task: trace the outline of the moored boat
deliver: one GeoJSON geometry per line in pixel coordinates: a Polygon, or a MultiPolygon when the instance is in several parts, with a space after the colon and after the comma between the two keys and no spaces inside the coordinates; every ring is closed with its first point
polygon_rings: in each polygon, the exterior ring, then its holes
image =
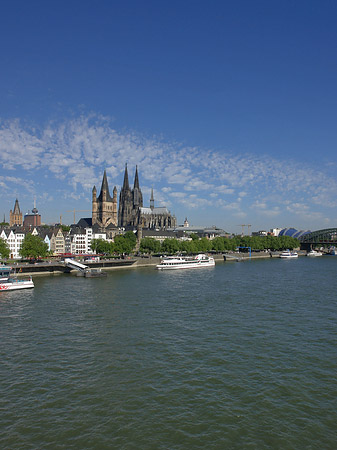
{"type": "Polygon", "coordinates": [[[203,254],[199,254],[193,257],[181,256],[172,256],[166,257],[155,267],[160,270],[171,269],[200,268],[203,267],[211,267],[215,265],[215,262],[213,257],[203,254]]]}
{"type": "Polygon", "coordinates": [[[288,259],[298,258],[298,253],[293,251],[287,250],[288,251],[283,251],[279,256],[279,258],[288,259]]]}
{"type": "Polygon", "coordinates": [[[27,278],[21,279],[17,278],[16,276],[12,274],[12,270],[11,267],[2,265],[4,266],[0,266],[0,291],[18,290],[21,289],[33,288],[34,284],[31,276],[27,278]]]}
{"type": "Polygon", "coordinates": [[[307,254],[307,256],[314,257],[323,256],[323,253],[312,249],[313,250],[310,250],[307,254]]]}

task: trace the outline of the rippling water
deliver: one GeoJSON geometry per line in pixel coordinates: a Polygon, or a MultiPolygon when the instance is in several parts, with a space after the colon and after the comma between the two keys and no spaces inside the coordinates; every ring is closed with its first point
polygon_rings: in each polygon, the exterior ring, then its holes
{"type": "Polygon", "coordinates": [[[22,292],[2,292],[0,296],[0,449],[7,449],[240,449],[336,449],[337,350],[336,341],[337,257],[311,259],[303,257],[292,261],[273,259],[236,263],[217,263],[215,268],[160,273],[152,268],[111,271],[106,279],[85,279],[68,275],[35,277],[35,289],[22,292]]]}

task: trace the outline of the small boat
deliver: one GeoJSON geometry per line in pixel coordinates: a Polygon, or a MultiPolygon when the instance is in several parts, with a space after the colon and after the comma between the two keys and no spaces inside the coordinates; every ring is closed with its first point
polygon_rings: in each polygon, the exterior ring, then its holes
{"type": "Polygon", "coordinates": [[[279,255],[279,258],[288,259],[298,258],[298,253],[293,251],[288,250],[283,252],[279,255]]]}
{"type": "Polygon", "coordinates": [[[204,254],[199,254],[193,257],[181,256],[172,256],[166,257],[155,267],[160,270],[166,269],[170,270],[175,269],[182,269],[193,268],[210,267],[215,266],[214,258],[204,254]]]}
{"type": "Polygon", "coordinates": [[[23,279],[17,278],[12,272],[11,267],[3,265],[4,266],[0,266],[0,291],[18,290],[21,289],[34,288],[34,284],[31,276],[27,278],[23,279]]]}
{"type": "Polygon", "coordinates": [[[323,256],[323,253],[312,249],[313,250],[310,250],[307,254],[307,256],[314,257],[323,256]]]}
{"type": "Polygon", "coordinates": [[[330,247],[329,251],[329,255],[336,256],[337,256],[337,251],[336,247],[330,247]]]}

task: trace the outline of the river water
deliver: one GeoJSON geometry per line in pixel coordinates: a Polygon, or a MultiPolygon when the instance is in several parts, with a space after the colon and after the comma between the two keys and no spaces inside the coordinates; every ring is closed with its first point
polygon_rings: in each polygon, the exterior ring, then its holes
{"type": "Polygon", "coordinates": [[[337,395],[337,257],[312,258],[302,257],[297,260],[268,259],[256,261],[217,263],[216,267],[184,271],[158,272],[153,267],[110,271],[105,279],[86,279],[68,275],[34,277],[35,290],[2,292],[0,296],[0,446],[1,450],[91,449],[335,449],[337,421],[336,401],[337,395]]]}

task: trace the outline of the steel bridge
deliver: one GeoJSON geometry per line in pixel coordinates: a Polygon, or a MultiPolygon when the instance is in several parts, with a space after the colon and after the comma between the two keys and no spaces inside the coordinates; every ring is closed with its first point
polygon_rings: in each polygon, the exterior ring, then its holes
{"type": "Polygon", "coordinates": [[[311,248],[315,246],[321,246],[326,247],[333,246],[337,246],[337,228],[330,228],[328,229],[324,229],[308,233],[304,235],[299,238],[301,245],[301,249],[306,249],[311,248]]]}

